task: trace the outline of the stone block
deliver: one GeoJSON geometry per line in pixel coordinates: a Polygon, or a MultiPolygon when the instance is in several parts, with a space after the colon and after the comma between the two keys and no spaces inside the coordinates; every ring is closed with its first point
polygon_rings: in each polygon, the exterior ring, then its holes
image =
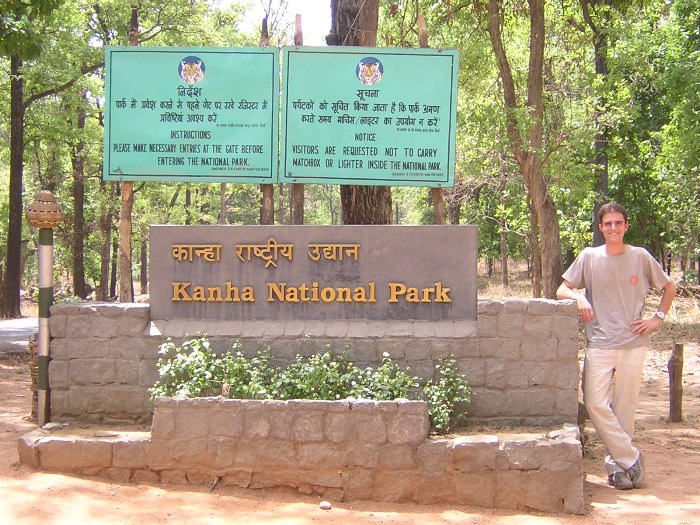
{"type": "Polygon", "coordinates": [[[469,473],[491,471],[496,469],[496,458],[499,451],[499,440],[497,436],[493,435],[474,435],[456,438],[453,443],[452,465],[455,470],[469,473]]]}
{"type": "Polygon", "coordinates": [[[49,346],[51,358],[53,360],[66,360],[70,359],[70,352],[71,340],[64,338],[55,338],[51,340],[49,346]]]}
{"type": "Polygon", "coordinates": [[[209,412],[209,427],[210,435],[215,436],[237,437],[242,435],[244,423],[243,418],[244,410],[240,404],[240,400],[226,400],[227,404],[222,404],[216,409],[209,412]],[[235,403],[227,403],[230,401],[235,403]]]}
{"type": "Polygon", "coordinates": [[[577,340],[580,325],[578,317],[578,313],[573,317],[558,315],[554,317],[553,326],[553,336],[560,340],[577,340]]]}
{"type": "Polygon", "coordinates": [[[443,473],[452,469],[453,453],[453,444],[452,440],[442,439],[437,440],[430,440],[417,447],[416,456],[416,465],[419,472],[431,474],[432,473],[443,473]]]}
{"type": "Polygon", "coordinates": [[[407,361],[418,361],[431,359],[431,346],[427,341],[420,339],[413,339],[408,343],[406,344],[404,356],[407,361]]]}
{"type": "Polygon", "coordinates": [[[466,359],[459,359],[457,362],[459,370],[465,377],[471,387],[480,386],[484,386],[485,382],[486,372],[485,360],[478,358],[470,358],[466,359]]]}
{"type": "Polygon", "coordinates": [[[70,386],[69,373],[69,361],[52,359],[49,363],[48,375],[50,388],[54,389],[66,388],[70,386]]]}
{"type": "Polygon", "coordinates": [[[527,315],[524,320],[523,337],[532,341],[544,341],[550,339],[552,336],[554,322],[554,318],[549,316],[545,316],[527,315]]]}
{"type": "Polygon", "coordinates": [[[457,320],[453,321],[445,321],[434,323],[437,338],[462,339],[470,338],[475,339],[478,335],[479,328],[477,320],[457,320]]]}
{"type": "Polygon", "coordinates": [[[409,470],[415,468],[415,454],[416,448],[412,445],[401,445],[392,444],[388,445],[384,445],[379,448],[379,467],[392,470],[409,470]]]}
{"type": "Polygon", "coordinates": [[[414,337],[414,326],[413,322],[407,321],[393,321],[386,324],[386,337],[414,337]]]}
{"type": "Polygon", "coordinates": [[[353,361],[356,365],[359,362],[370,362],[375,363],[381,361],[381,353],[378,354],[378,348],[373,340],[367,340],[357,339],[347,346],[347,348],[342,348],[338,349],[337,353],[341,353],[347,350],[349,359],[353,361]]]}
{"type": "Polygon", "coordinates": [[[236,448],[235,467],[239,469],[249,469],[255,472],[264,470],[287,469],[292,469],[297,468],[298,464],[295,448],[290,442],[273,440],[257,439],[249,439],[237,442],[236,448]]]}
{"type": "Polygon", "coordinates": [[[330,413],[326,415],[325,433],[326,439],[333,443],[340,443],[352,440],[355,438],[355,425],[346,414],[338,413],[330,413]]]}
{"type": "Polygon", "coordinates": [[[67,334],[66,330],[67,316],[65,315],[54,315],[54,307],[52,306],[50,310],[49,327],[49,333],[52,338],[64,338],[67,334]]]}
{"type": "Polygon", "coordinates": [[[116,366],[115,377],[116,382],[120,384],[135,385],[139,385],[139,368],[140,364],[139,361],[123,360],[116,360],[115,365],[116,366]]]}
{"type": "Polygon", "coordinates": [[[150,440],[150,436],[139,439],[118,439],[113,442],[113,454],[112,463],[114,467],[126,469],[144,469],[147,465],[147,454],[146,449],[149,445],[150,440]]]}
{"type": "Polygon", "coordinates": [[[541,464],[541,470],[551,470],[564,471],[580,465],[582,461],[582,455],[581,444],[578,439],[570,438],[568,439],[542,439],[537,442],[534,451],[541,464]]]}
{"type": "MultiPolygon", "coordinates": [[[[156,400],[156,406],[153,417],[151,429],[151,433],[154,440],[173,440],[175,437],[175,418],[174,409],[158,405],[158,400],[156,400]]],[[[212,428],[216,430],[217,426],[212,428]]]]}
{"type": "Polygon", "coordinates": [[[45,438],[48,434],[46,432],[38,429],[23,435],[18,438],[18,449],[19,459],[22,464],[35,468],[40,467],[40,461],[38,445],[41,439],[45,438]]]}
{"type": "Polygon", "coordinates": [[[341,468],[346,465],[345,458],[345,448],[341,446],[324,442],[322,443],[301,443],[296,446],[297,449],[296,456],[299,468],[310,470],[317,467],[324,468],[341,468]]]}
{"type": "Polygon", "coordinates": [[[374,341],[375,347],[375,354],[371,361],[377,361],[372,363],[372,366],[376,368],[380,363],[385,353],[388,354],[391,359],[395,361],[403,359],[405,356],[407,346],[411,344],[411,340],[394,339],[382,339],[374,341]]]}
{"type": "Polygon", "coordinates": [[[136,363],[138,363],[138,380],[137,384],[142,387],[149,388],[153,386],[160,378],[160,377],[157,365],[157,359],[142,359],[136,363]]]}
{"type": "Polygon", "coordinates": [[[368,337],[369,329],[369,323],[365,321],[354,320],[348,323],[347,336],[349,338],[363,338],[368,337]]]}
{"type": "Polygon", "coordinates": [[[571,390],[577,390],[580,383],[581,373],[577,361],[573,360],[563,362],[559,362],[556,374],[556,379],[555,386],[560,389],[571,390]]]}
{"type": "Polygon", "coordinates": [[[410,375],[419,378],[419,381],[428,381],[435,378],[435,362],[429,359],[413,361],[408,361],[405,363],[399,363],[399,366],[410,375]]]}
{"type": "Polygon", "coordinates": [[[58,420],[70,414],[69,409],[69,390],[60,390],[51,383],[51,377],[49,376],[50,385],[52,390],[50,396],[52,420],[58,420]]]}
{"type": "Polygon", "coordinates": [[[226,473],[222,478],[220,482],[220,486],[233,486],[243,488],[248,488],[250,484],[252,477],[252,472],[249,470],[234,470],[226,473]]]}
{"type": "Polygon", "coordinates": [[[538,341],[524,340],[521,344],[521,351],[523,361],[544,362],[552,362],[558,360],[558,348],[559,344],[556,339],[548,339],[546,340],[538,341]]]}
{"type": "MultiPolygon", "coordinates": [[[[526,388],[529,383],[529,379],[530,371],[527,363],[520,361],[509,361],[505,363],[505,368],[504,372],[505,376],[505,381],[504,388],[526,388]]],[[[499,386],[497,382],[493,384],[489,384],[488,386],[499,386]]]]}
{"type": "Polygon", "coordinates": [[[346,468],[340,472],[342,483],[342,487],[344,491],[344,501],[365,500],[371,500],[374,496],[374,480],[372,472],[364,469],[350,468],[346,468]]]}
{"type": "Polygon", "coordinates": [[[417,416],[408,416],[395,419],[387,422],[387,439],[389,443],[396,444],[413,444],[418,445],[423,443],[427,436],[428,428],[426,424],[426,418],[417,416]]]}
{"type": "Polygon", "coordinates": [[[391,322],[385,321],[375,321],[377,320],[367,322],[366,327],[366,336],[373,339],[386,337],[387,333],[387,325],[391,322]]]}
{"type": "Polygon", "coordinates": [[[103,476],[112,481],[119,483],[126,483],[130,482],[132,477],[132,473],[131,469],[117,468],[110,468],[103,471],[103,476]]]}
{"type": "Polygon", "coordinates": [[[576,339],[567,340],[563,339],[559,339],[557,347],[557,358],[562,361],[574,361],[578,359],[579,349],[579,345],[576,339]]]}
{"type": "Polygon", "coordinates": [[[524,507],[527,482],[526,472],[517,470],[500,470],[495,473],[495,480],[496,490],[494,504],[496,508],[515,509],[520,509],[524,507]]]}
{"type": "Polygon", "coordinates": [[[132,475],[130,480],[135,483],[157,483],[161,482],[161,477],[158,473],[148,469],[139,469],[134,471],[132,475]]]}
{"type": "Polygon", "coordinates": [[[521,358],[521,340],[513,338],[512,339],[498,338],[481,338],[479,341],[479,355],[483,358],[496,358],[518,360],[521,358]]]}
{"type": "Polygon", "coordinates": [[[456,499],[460,504],[471,505],[490,508],[494,506],[496,495],[496,472],[490,471],[484,472],[455,472],[453,476],[454,490],[456,499]]]}
{"type": "Polygon", "coordinates": [[[108,356],[117,359],[131,360],[148,359],[155,361],[160,357],[158,353],[159,347],[165,340],[161,338],[151,337],[119,337],[108,341],[108,356]]]}
{"type": "Polygon", "coordinates": [[[112,466],[112,443],[103,441],[85,439],[51,436],[38,442],[38,447],[42,468],[67,472],[81,471],[90,468],[108,468],[112,466]]]}
{"type": "Polygon", "coordinates": [[[501,300],[488,300],[484,301],[482,300],[477,302],[477,314],[480,319],[482,315],[498,315],[503,309],[505,305],[505,301],[501,300]]]}
{"type": "Polygon", "coordinates": [[[67,347],[67,354],[64,358],[73,359],[100,359],[109,357],[109,350],[113,342],[107,339],[87,338],[80,339],[78,338],[71,338],[67,347]]]}
{"type": "Polygon", "coordinates": [[[436,337],[436,327],[435,323],[429,322],[425,322],[415,321],[414,324],[414,337],[422,339],[430,339],[436,337]]]}
{"type": "Polygon", "coordinates": [[[348,325],[346,321],[339,320],[341,321],[328,321],[324,323],[325,330],[324,335],[325,337],[336,338],[345,338],[347,334],[348,330],[348,325]]]}
{"type": "Polygon", "coordinates": [[[324,417],[322,412],[312,412],[308,413],[298,412],[292,421],[291,430],[291,438],[295,441],[322,441],[324,436],[324,417]]]}
{"type": "Polygon", "coordinates": [[[218,477],[215,473],[207,471],[189,470],[186,473],[186,477],[188,484],[196,486],[210,486],[217,477],[218,477]]]}
{"type": "Polygon", "coordinates": [[[522,435],[514,436],[504,440],[501,444],[501,449],[508,460],[509,470],[535,470],[540,468],[541,462],[535,453],[535,448],[541,436],[535,435],[528,436],[522,435]]]}
{"type": "MultiPolygon", "coordinates": [[[[112,418],[118,419],[124,416],[137,416],[144,413],[147,409],[144,403],[144,389],[137,386],[116,386],[104,390],[103,394],[103,398],[100,402],[101,410],[104,414],[112,418]]],[[[91,409],[97,411],[97,408],[91,409]]]]}
{"type": "Polygon", "coordinates": [[[483,315],[479,314],[477,321],[477,334],[479,338],[490,337],[494,337],[499,335],[498,316],[494,315],[483,315]]]}
{"type": "Polygon", "coordinates": [[[485,371],[484,386],[488,388],[497,389],[502,389],[506,387],[507,383],[506,360],[501,358],[490,358],[484,360],[485,371]]]}
{"type": "Polygon", "coordinates": [[[378,501],[393,502],[408,502],[412,500],[417,488],[419,480],[419,476],[413,471],[409,471],[379,470],[374,473],[374,484],[373,499],[378,501]]]}
{"type": "Polygon", "coordinates": [[[445,340],[438,339],[431,341],[431,355],[433,359],[452,358],[459,360],[471,358],[478,358],[480,354],[479,341],[475,338],[470,339],[454,340],[449,339],[445,340]]]}
{"type": "Polygon", "coordinates": [[[454,476],[450,473],[443,472],[439,473],[428,472],[418,476],[416,480],[416,488],[413,495],[413,501],[422,504],[427,504],[442,503],[454,501],[455,489],[455,485],[454,476]]]}
{"type": "Polygon", "coordinates": [[[78,339],[91,338],[93,333],[92,330],[92,325],[91,318],[88,316],[72,315],[67,317],[65,330],[71,339],[78,339]]]}
{"type": "Polygon", "coordinates": [[[184,471],[177,469],[169,469],[160,471],[160,479],[161,483],[179,485],[185,485],[188,483],[186,475],[184,471]]]}
{"type": "Polygon", "coordinates": [[[525,364],[527,381],[525,386],[534,387],[544,387],[557,388],[557,381],[562,363],[558,362],[529,362],[525,364]]]}
{"type": "Polygon", "coordinates": [[[543,512],[559,513],[565,511],[575,514],[584,514],[583,477],[581,470],[573,469],[567,472],[557,471],[531,471],[526,473],[527,485],[525,499],[525,507],[543,512]]]}
{"type": "Polygon", "coordinates": [[[305,332],[305,326],[306,322],[298,320],[290,320],[285,322],[284,337],[289,338],[294,337],[298,337],[302,336],[305,332]]]}
{"type": "Polygon", "coordinates": [[[556,401],[554,411],[554,413],[562,417],[562,422],[568,423],[572,423],[577,420],[579,395],[578,390],[572,389],[565,390],[559,388],[556,392],[556,401]]]}
{"type": "Polygon", "coordinates": [[[120,331],[119,325],[123,323],[123,320],[119,318],[113,318],[97,317],[91,319],[91,337],[105,338],[107,339],[116,337],[120,331]]]}
{"type": "Polygon", "coordinates": [[[469,407],[469,412],[473,417],[484,418],[490,418],[502,416],[506,414],[506,394],[503,390],[486,387],[481,387],[473,386],[471,400],[469,407]]]}
{"type": "Polygon", "coordinates": [[[211,411],[203,407],[197,407],[195,404],[189,405],[181,405],[175,413],[175,429],[177,440],[203,438],[207,436],[209,432],[209,422],[211,411]]]}
{"type": "Polygon", "coordinates": [[[519,338],[523,337],[524,331],[525,315],[521,313],[507,313],[503,312],[498,316],[497,327],[498,336],[504,338],[519,338]]]}
{"type": "Polygon", "coordinates": [[[80,385],[90,385],[95,384],[104,385],[114,383],[116,378],[116,367],[115,360],[111,359],[72,359],[70,365],[70,380],[74,383],[80,385]]]}
{"type": "Polygon", "coordinates": [[[553,316],[562,310],[562,306],[557,300],[536,298],[527,300],[527,311],[529,315],[546,316],[553,316]]]}

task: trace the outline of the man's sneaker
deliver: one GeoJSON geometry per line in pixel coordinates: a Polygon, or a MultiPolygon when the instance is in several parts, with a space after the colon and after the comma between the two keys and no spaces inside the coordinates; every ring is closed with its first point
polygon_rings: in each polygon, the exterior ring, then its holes
{"type": "Polygon", "coordinates": [[[620,490],[628,490],[633,488],[633,482],[628,476],[626,472],[616,472],[609,475],[608,478],[608,484],[620,490]]]}
{"type": "Polygon", "coordinates": [[[626,472],[632,482],[634,488],[642,488],[645,482],[644,461],[642,454],[640,453],[638,460],[626,472]]]}

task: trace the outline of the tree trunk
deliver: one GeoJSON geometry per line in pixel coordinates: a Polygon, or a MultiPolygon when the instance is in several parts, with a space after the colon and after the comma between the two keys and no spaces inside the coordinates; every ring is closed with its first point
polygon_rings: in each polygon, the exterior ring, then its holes
{"type": "Polygon", "coordinates": [[[23,95],[24,81],[22,75],[22,60],[17,56],[12,56],[10,60],[11,112],[10,121],[10,170],[9,193],[9,217],[7,241],[7,250],[3,288],[0,306],[0,318],[21,318],[20,303],[21,269],[22,198],[23,188],[24,121],[25,108],[23,102],[23,95]]]}
{"type": "Polygon", "coordinates": [[[145,234],[142,237],[140,255],[140,294],[148,294],[148,240],[145,234]]]}
{"type": "MultiPolygon", "coordinates": [[[[73,148],[71,159],[73,175],[73,240],[72,244],[73,250],[72,258],[73,276],[73,294],[83,299],[87,298],[88,293],[85,280],[84,259],[84,199],[85,195],[84,172],[85,157],[83,140],[81,136],[73,148]]],[[[78,107],[77,112],[76,128],[81,131],[85,129],[86,115],[84,108],[78,107]]]]}
{"type": "MultiPolygon", "coordinates": [[[[500,220],[500,243],[501,265],[501,283],[504,288],[507,288],[509,284],[508,277],[508,262],[507,239],[507,222],[504,215],[500,220]]],[[[499,154],[500,164],[499,193],[500,204],[505,210],[506,202],[506,193],[507,171],[505,165],[505,153],[499,154]]]]}
{"type": "MultiPolygon", "coordinates": [[[[543,75],[545,32],[544,17],[544,0],[529,0],[530,14],[530,52],[527,85],[527,106],[529,113],[527,122],[518,122],[517,116],[519,108],[513,77],[502,40],[503,15],[499,0],[488,0],[488,32],[498,65],[503,87],[504,102],[509,111],[506,121],[506,127],[513,154],[520,168],[534,212],[537,230],[532,232],[532,241],[538,240],[541,252],[532,254],[541,257],[542,292],[545,297],[554,298],[561,279],[561,246],[557,213],[544,177],[541,152],[543,140],[543,75]],[[524,138],[519,129],[526,126],[524,138]]],[[[535,267],[535,276],[539,268],[535,267]]],[[[533,250],[539,249],[533,245],[533,250]]]]}
{"type": "MultiPolygon", "coordinates": [[[[274,224],[274,184],[260,184],[261,197],[260,224],[263,225],[270,225],[274,224]]],[[[262,22],[260,39],[259,42],[260,47],[269,47],[268,19],[265,17],[262,22]]]]}
{"type": "MultiPolygon", "coordinates": [[[[607,98],[603,95],[598,100],[595,106],[594,117],[596,128],[594,140],[595,157],[594,161],[595,169],[595,193],[596,199],[594,205],[592,221],[593,237],[593,246],[599,246],[604,244],[604,237],[598,226],[598,212],[603,204],[608,200],[609,190],[609,167],[607,149],[609,138],[609,128],[605,121],[607,110],[607,98]]],[[[607,60],[607,29],[610,24],[609,9],[612,4],[612,0],[581,0],[581,4],[584,18],[593,33],[595,74],[604,79],[608,75],[607,60]],[[600,28],[590,16],[589,5],[594,7],[603,3],[605,7],[602,14],[605,28],[600,28]]]]}
{"type": "MultiPolygon", "coordinates": [[[[132,242],[132,214],[134,201],[133,182],[127,181],[122,183],[122,200],[119,223],[119,302],[133,302],[133,291],[132,258],[131,252],[132,242]]],[[[139,7],[132,5],[131,12],[129,40],[129,45],[134,46],[138,45],[138,19],[139,7]]]]}
{"type": "Polygon", "coordinates": [[[96,295],[96,299],[102,301],[107,301],[110,297],[110,270],[112,239],[112,229],[113,213],[111,204],[114,191],[114,183],[108,183],[108,188],[103,184],[103,190],[110,194],[102,198],[104,203],[101,207],[100,230],[103,236],[103,240],[100,252],[100,282],[96,295]]]}
{"type": "MultiPolygon", "coordinates": [[[[365,46],[372,47],[376,45],[376,41],[378,21],[379,0],[331,0],[331,6],[332,28],[326,40],[329,45],[356,46],[365,46]]],[[[391,191],[388,186],[367,186],[345,185],[340,188],[343,224],[392,224],[392,215],[391,191]]]]}

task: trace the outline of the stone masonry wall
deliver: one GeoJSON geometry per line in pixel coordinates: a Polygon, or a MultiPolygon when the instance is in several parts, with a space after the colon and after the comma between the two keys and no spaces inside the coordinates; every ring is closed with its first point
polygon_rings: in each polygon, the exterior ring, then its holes
{"type": "Polygon", "coordinates": [[[52,307],[50,322],[51,337],[49,375],[52,417],[54,421],[78,420],[88,422],[144,422],[150,420],[153,408],[147,390],[157,379],[157,347],[169,337],[178,342],[198,333],[207,334],[216,350],[227,351],[237,339],[249,357],[268,347],[276,365],[289,362],[298,354],[308,356],[331,348],[338,353],[348,349],[351,360],[361,366],[378,366],[385,352],[403,367],[425,380],[432,378],[437,360],[453,355],[473,390],[472,402],[466,407],[470,420],[531,425],[572,423],[576,421],[578,400],[578,319],[574,302],[534,300],[479,301],[477,321],[441,321],[437,322],[403,321],[245,321],[174,320],[150,322],[147,304],[80,303],[52,307]]]}
{"type": "Polygon", "coordinates": [[[390,402],[350,401],[263,401],[214,398],[184,399],[158,398],[150,432],[114,431],[77,435],[69,428],[54,433],[45,427],[20,437],[18,445],[21,462],[32,467],[105,477],[120,482],[154,482],[251,488],[291,487],[307,494],[317,494],[334,501],[368,500],[393,502],[452,503],[488,507],[582,514],[584,510],[581,446],[575,424],[548,434],[520,434],[501,439],[493,435],[476,435],[427,440],[428,418],[426,402],[402,400],[390,402]]]}

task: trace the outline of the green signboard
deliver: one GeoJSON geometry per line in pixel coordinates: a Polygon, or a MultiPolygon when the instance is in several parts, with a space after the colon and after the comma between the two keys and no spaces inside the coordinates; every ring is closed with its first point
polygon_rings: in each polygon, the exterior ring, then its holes
{"type": "Polygon", "coordinates": [[[280,182],[449,187],[454,186],[454,176],[458,55],[456,50],[341,47],[285,47],[283,51],[283,77],[280,182]]]}
{"type": "Polygon", "coordinates": [[[254,48],[122,47],[106,47],[106,107],[103,179],[108,180],[135,180],[272,183],[277,181],[279,78],[279,54],[276,49],[254,48]]]}

